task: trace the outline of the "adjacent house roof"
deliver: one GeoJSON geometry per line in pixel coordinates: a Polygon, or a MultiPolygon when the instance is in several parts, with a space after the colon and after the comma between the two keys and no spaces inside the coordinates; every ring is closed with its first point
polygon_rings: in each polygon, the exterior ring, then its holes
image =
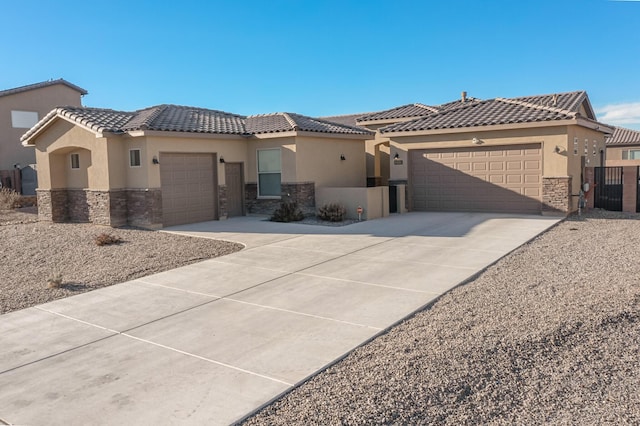
{"type": "Polygon", "coordinates": [[[292,113],[280,113],[246,116],[210,109],[173,105],[158,105],[133,112],[119,111],[108,109],[81,107],[59,107],[53,110],[25,134],[21,137],[21,141],[27,141],[58,117],[71,121],[97,133],[107,132],[118,133],[140,130],[150,130],[195,133],[223,134],[249,136],[259,134],[295,131],[359,135],[370,135],[371,131],[359,127],[340,124],[292,113]]]}
{"type": "Polygon", "coordinates": [[[379,130],[383,133],[475,127],[493,125],[568,120],[580,118],[595,122],[586,93],[581,91],[549,95],[514,98],[497,98],[488,100],[459,103],[458,107],[451,107],[412,121],[389,125],[379,130]],[[585,108],[587,116],[581,114],[581,107],[585,108]]]}
{"type": "Polygon", "coordinates": [[[320,119],[331,122],[350,126],[357,127],[367,130],[365,128],[357,125],[357,119],[363,116],[369,115],[373,113],[361,113],[359,114],[352,114],[332,116],[317,117],[320,119]]]}
{"type": "Polygon", "coordinates": [[[467,97],[465,101],[459,100],[435,106],[431,106],[420,103],[409,104],[383,111],[368,114],[360,116],[356,120],[357,123],[361,123],[373,121],[379,121],[419,117],[427,116],[436,113],[460,107],[479,102],[481,100],[471,97],[467,97]]]}
{"type": "Polygon", "coordinates": [[[640,131],[618,127],[615,127],[612,136],[606,140],[606,146],[621,145],[640,145],[640,131]]]}
{"type": "Polygon", "coordinates": [[[63,84],[77,91],[82,95],[86,95],[88,92],[84,89],[69,82],[63,79],[59,79],[55,80],[50,80],[33,84],[23,86],[5,90],[0,91],[0,97],[41,88],[50,86],[58,84],[63,84]]]}

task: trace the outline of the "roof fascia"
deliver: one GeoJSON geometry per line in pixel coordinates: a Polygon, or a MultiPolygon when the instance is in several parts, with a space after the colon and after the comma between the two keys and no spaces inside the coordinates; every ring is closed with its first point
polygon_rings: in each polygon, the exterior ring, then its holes
{"type": "Polygon", "coordinates": [[[516,123],[495,125],[483,126],[475,126],[428,130],[406,131],[385,132],[381,134],[386,137],[394,138],[408,136],[434,135],[441,134],[447,134],[503,130],[514,130],[530,128],[552,127],[561,126],[574,125],[578,124],[577,119],[571,119],[569,120],[545,121],[525,123],[516,123]]]}
{"type": "Polygon", "coordinates": [[[577,120],[577,124],[584,127],[594,130],[599,131],[605,134],[613,134],[615,129],[611,126],[598,122],[594,120],[584,119],[586,118],[579,117],[577,120]]]}
{"type": "MultiPolygon", "coordinates": [[[[394,124],[396,123],[412,121],[418,119],[424,118],[425,115],[421,116],[414,116],[389,119],[368,120],[364,121],[356,121],[357,126],[376,125],[394,124]]],[[[434,113],[430,113],[429,115],[434,113]]]]}
{"type": "Polygon", "coordinates": [[[160,137],[177,137],[197,139],[229,139],[243,140],[247,139],[244,135],[230,134],[210,133],[192,132],[168,131],[147,130],[132,130],[125,133],[131,137],[141,137],[145,136],[160,137]]]}
{"type": "Polygon", "coordinates": [[[77,126],[94,134],[98,138],[103,137],[103,132],[99,132],[92,128],[65,116],[54,110],[55,114],[51,114],[51,117],[47,118],[48,117],[43,118],[44,122],[39,126],[35,132],[21,142],[22,146],[32,146],[36,144],[31,142],[34,138],[38,136],[46,129],[50,127],[53,123],[59,119],[65,120],[73,125],[77,126]]]}

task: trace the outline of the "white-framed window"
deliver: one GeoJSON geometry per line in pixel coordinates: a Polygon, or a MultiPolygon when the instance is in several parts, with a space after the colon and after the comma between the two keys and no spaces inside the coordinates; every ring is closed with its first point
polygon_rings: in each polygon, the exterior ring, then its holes
{"type": "Polygon", "coordinates": [[[579,141],[577,137],[574,137],[573,149],[573,153],[576,157],[578,154],[579,146],[578,148],[579,141]]]}
{"type": "Polygon", "coordinates": [[[630,149],[622,151],[622,159],[625,160],[640,160],[640,149],[630,149]]]}
{"type": "Polygon", "coordinates": [[[257,150],[258,187],[258,197],[268,197],[279,198],[281,195],[281,152],[279,148],[271,149],[257,150]]]}
{"type": "Polygon", "coordinates": [[[141,150],[139,149],[130,149],[129,152],[129,157],[130,167],[140,167],[141,165],[141,150]]]}
{"type": "Polygon", "coordinates": [[[80,159],[79,154],[75,153],[72,153],[70,156],[70,163],[71,169],[79,169],[80,167],[80,159]]]}
{"type": "Polygon", "coordinates": [[[37,112],[12,110],[11,112],[12,128],[24,128],[29,129],[35,125],[39,120],[37,112]]]}

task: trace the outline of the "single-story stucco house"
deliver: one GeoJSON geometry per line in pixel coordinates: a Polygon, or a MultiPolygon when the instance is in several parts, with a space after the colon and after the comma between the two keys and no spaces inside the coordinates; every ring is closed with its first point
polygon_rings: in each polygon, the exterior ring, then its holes
{"type": "Polygon", "coordinates": [[[127,224],[153,228],[218,219],[250,213],[272,213],[284,196],[296,202],[307,215],[315,212],[315,190],[319,187],[366,187],[365,140],[373,136],[370,131],[291,113],[281,113],[246,116],[208,109],[171,105],[160,105],[133,112],[93,108],[61,107],[53,110],[22,137],[23,145],[35,147],[39,172],[38,205],[41,220],[87,222],[115,226],[127,224]]]}
{"type": "Polygon", "coordinates": [[[606,166],[640,166],[640,131],[619,127],[615,127],[613,134],[606,141],[606,166]]]}
{"type": "Polygon", "coordinates": [[[366,141],[368,184],[397,186],[398,211],[408,210],[477,211],[567,214],[577,209],[577,199],[583,179],[584,167],[596,167],[604,164],[605,137],[613,132],[613,128],[598,122],[586,92],[578,91],[548,95],[482,100],[470,97],[464,92],[459,100],[441,105],[410,104],[375,113],[323,118],[375,131],[375,138],[366,141]]]}
{"type": "Polygon", "coordinates": [[[482,100],[462,95],[461,99],[441,105],[410,104],[378,112],[319,118],[290,113],[243,116],[220,111],[171,105],[161,105],[133,112],[88,108],[61,107],[54,110],[22,137],[23,145],[35,147],[40,176],[38,195],[40,219],[56,221],[87,221],[115,226],[126,224],[155,227],[223,218],[250,213],[271,213],[283,198],[293,198],[308,214],[327,201],[341,201],[352,210],[362,205],[365,213],[379,210],[365,219],[403,211],[481,211],[538,214],[568,214],[575,210],[585,168],[604,164],[605,139],[614,129],[597,121],[585,91],[536,96],[482,100]]]}

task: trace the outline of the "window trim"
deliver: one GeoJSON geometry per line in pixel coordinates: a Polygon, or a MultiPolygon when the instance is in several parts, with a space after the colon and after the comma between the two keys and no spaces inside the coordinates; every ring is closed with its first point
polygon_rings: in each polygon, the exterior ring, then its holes
{"type": "Polygon", "coordinates": [[[625,160],[629,160],[633,161],[635,160],[640,160],[640,148],[630,148],[622,151],[622,159],[625,160]],[[637,152],[639,156],[637,159],[635,158],[631,158],[631,154],[632,152],[636,153],[637,152]]]}
{"type": "Polygon", "coordinates": [[[142,167],[142,160],[141,149],[137,148],[131,148],[133,149],[129,149],[129,167],[132,168],[138,168],[142,167]],[[138,152],[137,157],[137,164],[134,164],[134,157],[132,157],[132,153],[137,151],[138,152]]]}
{"type": "Polygon", "coordinates": [[[15,129],[29,129],[39,122],[40,115],[37,111],[15,110],[11,110],[11,127],[15,129]],[[30,125],[24,125],[19,123],[22,121],[28,121],[29,123],[34,122],[30,125]],[[35,116],[35,121],[33,120],[33,116],[35,116]]]}
{"type": "Polygon", "coordinates": [[[276,174],[280,175],[280,186],[282,182],[282,163],[281,148],[266,148],[264,149],[256,149],[256,161],[257,183],[257,199],[280,199],[283,197],[280,195],[261,195],[260,182],[260,176],[264,174],[276,174]],[[279,153],[280,167],[278,172],[260,172],[260,159],[259,153],[264,151],[278,151],[279,153]]]}
{"type": "Polygon", "coordinates": [[[78,153],[71,153],[70,156],[70,166],[71,170],[79,170],[80,168],[80,154],[78,153]],[[75,162],[74,160],[75,158],[75,162]]]}

